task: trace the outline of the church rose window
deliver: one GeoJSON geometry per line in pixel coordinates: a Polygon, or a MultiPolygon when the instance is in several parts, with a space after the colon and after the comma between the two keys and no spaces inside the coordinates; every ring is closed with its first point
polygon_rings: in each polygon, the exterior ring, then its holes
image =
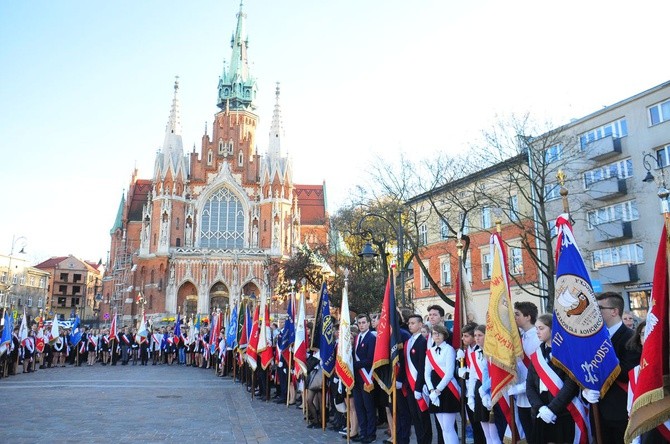
{"type": "Polygon", "coordinates": [[[224,249],[242,248],[244,241],[244,212],[242,204],[238,198],[226,188],[221,188],[210,197],[205,204],[202,213],[200,237],[200,243],[203,248],[224,249]]]}

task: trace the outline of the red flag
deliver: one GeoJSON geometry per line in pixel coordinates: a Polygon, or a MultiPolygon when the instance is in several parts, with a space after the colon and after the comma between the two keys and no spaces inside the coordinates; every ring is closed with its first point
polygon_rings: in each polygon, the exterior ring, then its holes
{"type": "Polygon", "coordinates": [[[391,394],[395,387],[394,382],[394,378],[397,374],[400,354],[403,347],[403,342],[400,333],[394,288],[394,282],[393,275],[395,268],[394,266],[390,272],[387,281],[380,319],[377,328],[377,336],[372,367],[374,377],[378,382],[380,386],[387,394],[391,394]]]}
{"type": "Polygon", "coordinates": [[[40,326],[39,329],[38,333],[36,337],[36,350],[41,353],[43,353],[44,352],[45,342],[43,327],[40,326]]]}
{"type": "MultiPolygon", "coordinates": [[[[266,348],[261,351],[261,365],[264,370],[272,363],[274,354],[274,349],[271,343],[269,344],[266,343],[266,348]]],[[[270,325],[270,316],[269,305],[266,304],[265,309],[265,313],[262,328],[261,334],[266,335],[267,329],[270,325]]]]}
{"type": "Polygon", "coordinates": [[[305,303],[306,291],[299,297],[300,303],[297,314],[294,348],[294,355],[295,365],[294,372],[297,378],[302,374],[307,375],[307,354],[306,354],[308,339],[305,324],[305,303]]]}
{"type": "Polygon", "coordinates": [[[117,340],[118,342],[118,336],[116,318],[116,313],[114,313],[111,323],[110,329],[109,340],[117,340]]]}
{"type": "Polygon", "coordinates": [[[660,425],[670,418],[670,397],[664,391],[664,377],[667,382],[669,371],[669,336],[670,332],[669,323],[669,301],[668,248],[670,248],[666,225],[664,223],[655,264],[653,283],[645,329],[645,338],[641,357],[639,374],[633,395],[633,400],[629,422],[625,435],[625,441],[630,442],[635,437],[660,425]]]}
{"type": "Polygon", "coordinates": [[[254,371],[256,370],[257,366],[258,355],[257,348],[259,340],[259,306],[257,305],[254,312],[253,323],[252,325],[251,336],[247,347],[246,354],[247,361],[254,371]]]}

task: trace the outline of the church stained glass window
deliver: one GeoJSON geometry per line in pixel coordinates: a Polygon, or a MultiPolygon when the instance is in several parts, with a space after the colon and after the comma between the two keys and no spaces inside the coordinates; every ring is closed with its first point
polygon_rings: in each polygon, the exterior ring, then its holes
{"type": "Polygon", "coordinates": [[[243,248],[244,242],[244,209],[240,200],[227,188],[221,188],[208,199],[203,208],[200,229],[200,244],[202,248],[223,249],[238,249],[243,248]]]}

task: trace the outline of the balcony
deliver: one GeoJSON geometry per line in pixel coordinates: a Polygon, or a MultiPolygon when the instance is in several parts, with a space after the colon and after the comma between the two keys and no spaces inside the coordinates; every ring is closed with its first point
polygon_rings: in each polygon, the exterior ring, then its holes
{"type": "Polygon", "coordinates": [[[602,284],[618,284],[639,281],[637,265],[633,264],[622,264],[609,267],[600,268],[597,273],[602,284]]]}
{"type": "Polygon", "coordinates": [[[602,224],[595,227],[595,240],[599,242],[605,242],[623,239],[632,237],[632,226],[631,222],[614,221],[602,224]]]}
{"type": "Polygon", "coordinates": [[[606,200],[625,195],[627,194],[627,187],[625,179],[620,179],[617,177],[611,177],[594,183],[589,187],[588,192],[594,200],[606,200]]]}
{"type": "Polygon", "coordinates": [[[586,145],[586,153],[589,160],[600,161],[621,154],[622,150],[620,138],[614,138],[612,135],[604,138],[594,141],[586,145]]]}

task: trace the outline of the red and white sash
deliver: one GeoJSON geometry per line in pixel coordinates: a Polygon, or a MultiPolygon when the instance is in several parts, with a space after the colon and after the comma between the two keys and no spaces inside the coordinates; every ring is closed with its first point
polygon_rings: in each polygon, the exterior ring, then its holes
{"type": "Polygon", "coordinates": [[[423,390],[417,390],[416,381],[418,376],[418,372],[411,359],[411,351],[408,346],[409,341],[406,341],[404,345],[405,355],[405,367],[408,383],[412,392],[418,391],[422,392],[422,396],[417,400],[418,408],[423,412],[427,411],[429,407],[428,403],[423,395],[423,390]]]}
{"type": "Polygon", "coordinates": [[[102,338],[106,345],[109,345],[110,344],[110,340],[108,336],[104,335],[106,336],[103,336],[102,338]]]}
{"type": "Polygon", "coordinates": [[[475,371],[476,378],[480,381],[482,381],[483,375],[479,362],[477,358],[476,353],[478,350],[473,350],[470,358],[471,364],[475,371]]]}
{"type": "Polygon", "coordinates": [[[359,374],[361,377],[364,383],[364,390],[367,392],[372,392],[374,389],[374,384],[372,375],[372,371],[368,371],[364,368],[360,368],[359,370],[359,374]]]}
{"type": "MultiPolygon", "coordinates": [[[[426,356],[427,356],[432,368],[438,375],[442,379],[444,379],[446,374],[442,368],[437,363],[433,354],[433,348],[427,350],[426,356]]],[[[460,389],[455,383],[453,376],[452,376],[447,385],[447,387],[456,398],[456,399],[460,401],[460,389]]]]}
{"type": "MultiPolygon", "coordinates": [[[[541,348],[538,348],[531,358],[532,363],[539,377],[552,395],[556,397],[563,386],[563,382],[549,365],[542,354],[541,348]]],[[[588,444],[590,433],[590,425],[587,411],[576,396],[566,407],[575,422],[575,433],[574,444],[588,444]]]]}
{"type": "Polygon", "coordinates": [[[97,338],[96,338],[93,336],[88,336],[88,342],[95,347],[97,347],[97,338]]]}
{"type": "Polygon", "coordinates": [[[122,335],[123,341],[124,341],[126,345],[130,345],[130,340],[129,340],[127,335],[125,334],[122,335]]]}

